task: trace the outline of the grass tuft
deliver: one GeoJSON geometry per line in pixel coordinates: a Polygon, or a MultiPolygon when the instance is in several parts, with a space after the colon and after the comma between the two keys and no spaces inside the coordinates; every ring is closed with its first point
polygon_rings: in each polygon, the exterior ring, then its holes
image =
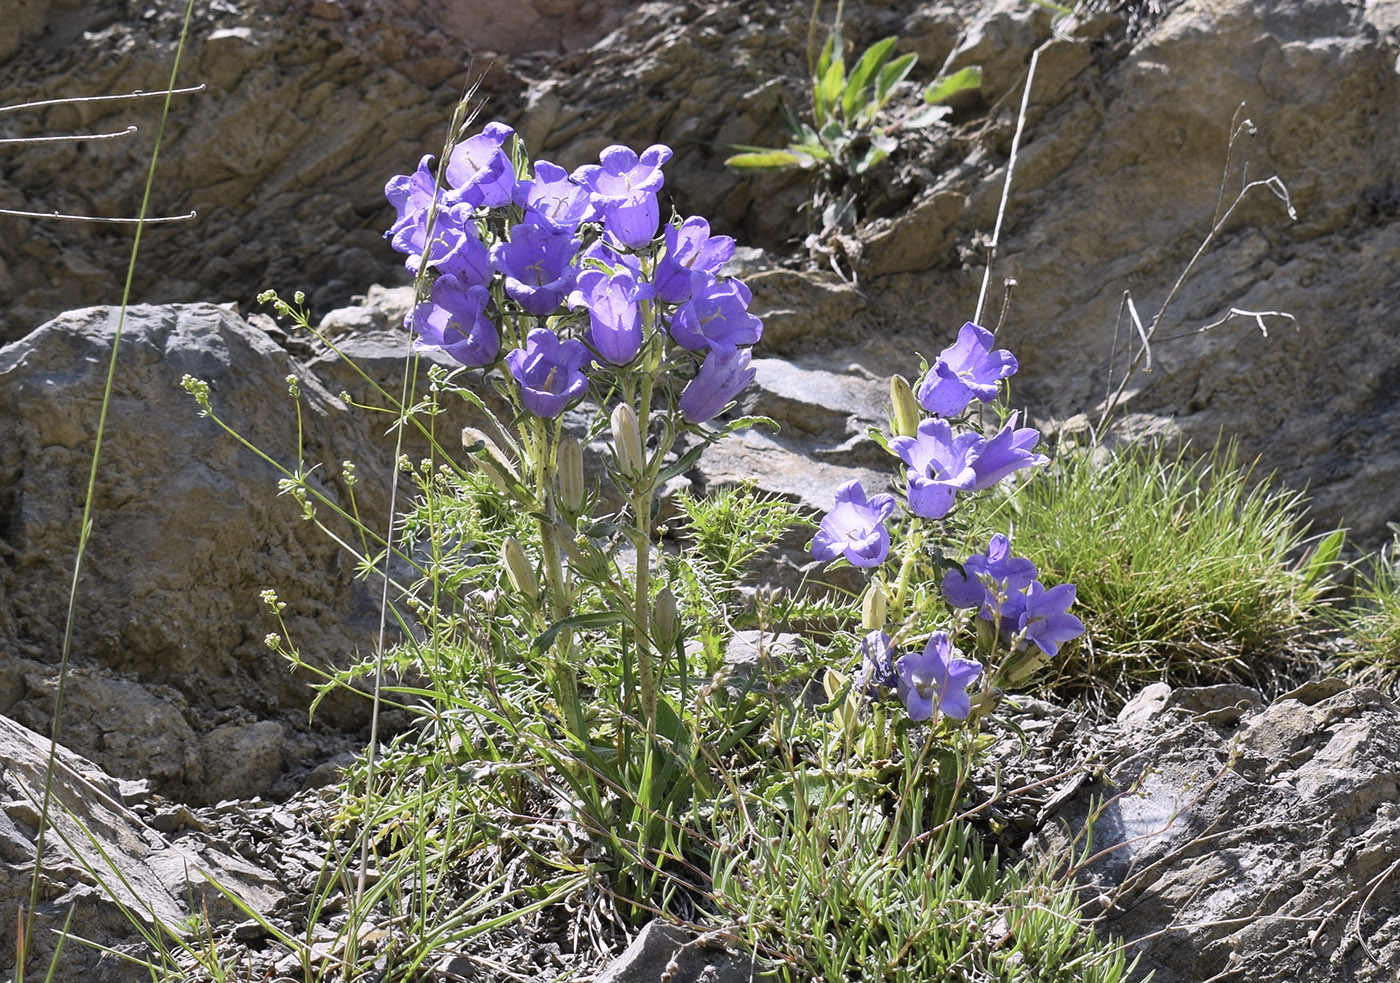
{"type": "Polygon", "coordinates": [[[1272,485],[1239,459],[1237,446],[1227,442],[1197,461],[1154,444],[1134,445],[1108,457],[1079,450],[1065,453],[996,508],[977,518],[973,544],[997,532],[1008,533],[1018,554],[1031,558],[1047,583],[1073,582],[1078,588],[1074,612],[1086,623],[1086,636],[1064,649],[1046,683],[1057,691],[1117,703],[1143,683],[1158,680],[1187,685],[1238,680],[1259,685],[1277,675],[1288,646],[1314,624],[1325,603],[1341,535],[1337,532],[1309,551],[1303,494],[1272,485]]]}

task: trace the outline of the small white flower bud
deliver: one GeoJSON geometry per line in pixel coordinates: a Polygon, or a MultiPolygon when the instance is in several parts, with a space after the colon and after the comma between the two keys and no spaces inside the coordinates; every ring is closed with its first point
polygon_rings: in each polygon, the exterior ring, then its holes
{"type": "Polygon", "coordinates": [[[877,631],[883,628],[885,622],[887,610],[887,601],[886,596],[880,583],[877,581],[870,584],[862,599],[861,613],[862,617],[862,627],[867,631],[877,631]]]}
{"type": "Polygon", "coordinates": [[[676,598],[670,588],[663,588],[655,598],[652,616],[653,637],[659,649],[668,651],[675,647],[679,629],[676,598]]]}
{"type": "Polygon", "coordinates": [[[585,499],[585,488],[581,446],[578,440],[570,436],[564,436],[560,442],[557,452],[557,478],[559,494],[559,505],[565,514],[575,516],[581,512],[585,499]]]}
{"type": "Polygon", "coordinates": [[[614,441],[614,452],[618,469],[625,475],[637,476],[642,473],[644,466],[644,453],[637,415],[630,405],[622,403],[615,408],[611,416],[611,425],[614,441]]]}
{"type": "Polygon", "coordinates": [[[532,600],[538,598],[538,587],[533,567],[519,542],[513,537],[508,537],[502,544],[501,553],[509,581],[516,592],[532,600]]]}

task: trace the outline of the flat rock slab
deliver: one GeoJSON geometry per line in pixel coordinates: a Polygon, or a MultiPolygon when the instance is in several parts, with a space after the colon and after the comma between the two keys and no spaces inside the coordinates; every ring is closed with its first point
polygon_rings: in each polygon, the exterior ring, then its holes
{"type": "MultiPolygon", "coordinates": [[[[89,761],[60,747],[55,756],[43,870],[29,969],[46,967],[55,937],[71,911],[70,935],[104,945],[122,944],[138,934],[122,908],[149,930],[158,924],[174,934],[182,932],[193,914],[207,912],[213,919],[232,917],[235,907],[213,884],[237,896],[251,911],[268,912],[284,893],[275,881],[242,858],[210,842],[196,849],[174,844],[144,822],[124,803],[122,785],[89,761]]],[[[28,906],[30,878],[48,765],[49,740],[5,717],[0,717],[0,878],[0,910],[10,914],[28,906]]],[[[89,978],[106,980],[149,979],[138,967],[72,940],[65,945],[57,979],[89,978]]],[[[15,965],[15,935],[0,931],[0,965],[15,965]]]]}
{"type": "Polygon", "coordinates": [[[1084,828],[1092,820],[1092,848],[1077,873],[1088,914],[1102,917],[1101,929],[1123,937],[1158,983],[1196,983],[1209,979],[1261,981],[1394,981],[1400,951],[1400,709],[1373,689],[1339,687],[1325,679],[1265,705],[1245,687],[1211,687],[1187,692],[1188,700],[1157,690],[1128,705],[1116,728],[1102,732],[1103,779],[1084,783],[1051,813],[1040,845],[1063,851],[1072,838],[1084,853],[1084,828]]]}

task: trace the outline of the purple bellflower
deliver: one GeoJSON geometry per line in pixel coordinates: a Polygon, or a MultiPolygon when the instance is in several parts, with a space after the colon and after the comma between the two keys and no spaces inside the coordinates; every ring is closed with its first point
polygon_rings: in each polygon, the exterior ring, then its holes
{"type": "Polygon", "coordinates": [[[573,287],[575,271],[572,262],[580,244],[579,238],[553,232],[547,227],[530,223],[512,226],[509,242],[495,245],[491,250],[492,265],[504,274],[504,283],[507,294],[529,314],[543,316],[554,313],[573,287]]]}
{"type": "Polygon", "coordinates": [[[566,170],[551,162],[540,159],[534,163],[535,179],[521,179],[516,183],[513,193],[513,201],[526,212],[527,218],[556,232],[573,234],[580,224],[591,219],[594,211],[587,189],[571,181],[566,170]]]}
{"type": "Polygon", "coordinates": [[[588,379],[581,369],[591,361],[591,355],[583,343],[575,339],[561,341],[549,328],[535,328],[528,333],[525,347],[515,349],[507,354],[506,361],[512,375],[522,388],[522,404],[529,413],[542,418],[556,418],[569,405],[583,396],[588,387],[588,379]]]}
{"type": "Polygon", "coordinates": [[[394,175],[385,185],[385,196],[395,208],[397,215],[396,221],[386,233],[386,237],[393,238],[409,225],[422,222],[432,201],[435,188],[435,176],[430,166],[434,155],[426,155],[421,158],[417,169],[410,175],[394,175]]]}
{"type": "Polygon", "coordinates": [[[1013,412],[1002,429],[981,447],[972,465],[977,475],[975,489],[987,488],[1019,469],[1046,464],[1049,459],[1044,455],[1032,453],[1032,449],[1040,440],[1040,433],[1034,428],[1015,428],[1018,414],[1013,412]]]}
{"type": "Polygon", "coordinates": [[[949,603],[958,608],[976,608],[985,620],[995,620],[996,614],[1009,597],[1022,591],[1029,586],[1036,576],[1035,566],[1029,559],[1011,556],[1008,539],[999,533],[992,537],[986,553],[969,557],[962,566],[967,575],[951,569],[942,580],[942,590],[949,603]]]}
{"type": "Polygon", "coordinates": [[[932,635],[922,653],[906,653],[895,662],[898,694],[913,722],[929,721],[938,712],[945,716],[960,720],[966,719],[971,711],[971,701],[965,689],[981,674],[983,667],[979,662],[961,658],[951,643],[947,633],[940,631],[932,635]]]}
{"type": "Polygon", "coordinates": [[[591,342],[601,356],[613,365],[623,365],[631,361],[640,351],[643,339],[641,314],[638,302],[651,297],[651,286],[643,281],[639,283],[632,273],[625,268],[611,274],[596,268],[587,268],[577,275],[577,288],[569,296],[568,302],[571,309],[582,305],[589,313],[591,342]]]}
{"type": "Polygon", "coordinates": [[[419,350],[441,350],[463,364],[472,367],[492,365],[499,353],[500,341],[496,328],[484,313],[490,292],[483,285],[467,285],[449,273],[438,278],[432,286],[432,301],[418,305],[410,317],[411,326],[418,334],[413,346],[419,350]]]}
{"type": "Polygon", "coordinates": [[[1083,634],[1084,626],[1081,620],[1066,612],[1076,597],[1076,585],[1063,583],[1047,590],[1038,580],[1031,583],[1024,596],[1024,608],[1018,619],[1018,627],[1021,634],[1036,645],[1048,656],[1056,656],[1060,645],[1083,634]]]}
{"type": "Polygon", "coordinates": [[[447,197],[453,202],[464,202],[473,206],[498,207],[511,202],[515,184],[514,165],[503,147],[505,141],[515,133],[512,128],[500,122],[493,122],[486,125],[481,133],[466,140],[454,147],[448,159],[446,177],[452,189],[447,197]]]}
{"type": "Polygon", "coordinates": [[[822,520],[811,547],[814,558],[824,562],[843,556],[854,566],[868,568],[879,566],[887,557],[891,539],[883,524],[896,507],[894,495],[878,494],[868,498],[859,480],[853,479],[840,487],[835,493],[835,505],[822,520]]]}
{"type": "Polygon", "coordinates": [[[613,201],[602,206],[604,232],[613,243],[634,250],[639,250],[649,246],[656,234],[660,220],[659,205],[656,194],[649,191],[636,191],[619,201],[613,201]]]}
{"type": "Polygon", "coordinates": [[[908,498],[910,510],[916,515],[931,519],[941,518],[951,512],[956,492],[973,490],[977,482],[977,474],[971,463],[985,439],[972,431],[953,436],[950,423],[943,419],[931,418],[920,422],[915,437],[897,436],[889,441],[890,448],[907,464],[908,498]]]}
{"type": "Polygon", "coordinates": [[[640,156],[628,147],[617,145],[607,147],[600,153],[600,163],[596,165],[583,165],[575,169],[572,175],[574,180],[588,189],[595,205],[602,207],[622,201],[635,192],[658,192],[664,184],[664,177],[660,169],[672,157],[672,149],[660,144],[648,147],[640,156]]]}
{"type": "Polygon", "coordinates": [[[995,339],[991,332],[971,322],[962,325],[957,342],[942,351],[919,385],[917,391],[918,400],[926,411],[948,418],[962,412],[974,398],[985,402],[996,399],[1000,381],[1014,374],[1018,367],[1016,359],[1007,350],[991,350],[995,339]]]}
{"type": "Polygon", "coordinates": [[[920,423],[914,437],[898,436],[890,440],[890,447],[908,466],[908,498],[911,511],[924,518],[937,519],[951,512],[956,493],[988,488],[1018,469],[1045,463],[1049,459],[1030,450],[1041,438],[1034,428],[1015,429],[1016,416],[1014,412],[1004,427],[990,439],[969,431],[953,436],[950,423],[940,418],[929,418],[920,423]]]}
{"type": "Polygon", "coordinates": [[[730,236],[711,236],[709,223],[702,217],[692,216],[677,226],[667,225],[665,229],[665,251],[657,265],[655,275],[655,286],[658,297],[667,303],[680,304],[691,298],[691,273],[700,272],[716,276],[733,254],[736,244],[730,236]]]}
{"type": "Polygon", "coordinates": [[[678,308],[672,318],[670,329],[672,337],[678,345],[694,352],[718,345],[736,347],[755,344],[762,336],[762,321],[747,311],[753,295],[742,281],[732,278],[721,281],[707,273],[692,273],[692,297],[678,308]]]}
{"type": "Polygon", "coordinates": [[[688,423],[697,424],[711,420],[754,379],[757,370],[750,366],[751,350],[747,348],[738,349],[728,346],[715,346],[707,354],[697,375],[688,383],[679,400],[679,407],[688,423]]]}

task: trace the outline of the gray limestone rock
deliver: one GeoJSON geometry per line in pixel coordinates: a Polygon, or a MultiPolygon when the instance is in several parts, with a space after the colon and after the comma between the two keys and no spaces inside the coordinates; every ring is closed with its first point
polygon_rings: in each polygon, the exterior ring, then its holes
{"type": "Polygon", "coordinates": [[[1400,710],[1373,690],[1309,685],[1266,706],[1244,687],[1172,691],[1156,714],[1125,711],[1117,730],[1094,735],[1104,779],[1080,784],[1050,809],[1040,845],[1054,852],[1085,845],[1084,824],[1092,818],[1092,851],[1075,870],[1088,914],[1099,918],[1099,929],[1121,936],[1158,983],[1195,983],[1204,979],[1390,981],[1400,959],[1400,813],[1400,710]]]}

